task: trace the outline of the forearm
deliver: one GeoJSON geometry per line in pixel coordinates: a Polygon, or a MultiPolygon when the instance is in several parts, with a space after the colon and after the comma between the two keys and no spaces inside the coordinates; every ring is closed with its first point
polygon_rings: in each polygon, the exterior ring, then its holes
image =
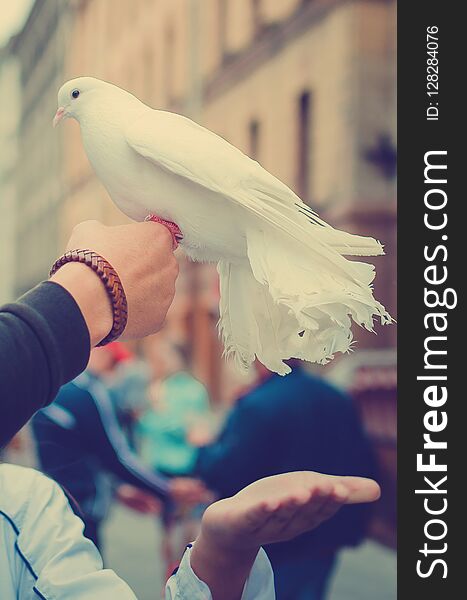
{"type": "Polygon", "coordinates": [[[47,374],[48,367],[45,352],[39,341],[32,331],[28,324],[14,314],[1,311],[0,316],[0,416],[0,448],[4,446],[27,421],[34,412],[42,406],[49,394],[49,383],[43,375],[47,374]]]}
{"type": "Polygon", "coordinates": [[[213,600],[240,600],[247,580],[260,548],[255,547],[240,551],[219,546],[214,540],[208,538],[201,532],[194,545],[191,554],[191,566],[197,577],[207,584],[211,592],[213,600]]]}
{"type": "Polygon", "coordinates": [[[168,501],[170,494],[170,480],[164,476],[158,473],[153,471],[141,464],[140,459],[133,455],[129,455],[118,460],[118,462],[112,462],[112,468],[108,469],[124,482],[147,492],[157,497],[163,501],[168,501]]]}
{"type": "Polygon", "coordinates": [[[169,480],[164,476],[148,468],[132,450],[129,446],[125,436],[121,430],[113,407],[110,400],[105,394],[99,393],[99,387],[94,391],[90,387],[95,399],[95,405],[98,415],[95,421],[96,425],[93,435],[96,450],[104,467],[124,482],[153,494],[164,500],[169,495],[169,480]]]}
{"type": "Polygon", "coordinates": [[[52,283],[46,282],[38,286],[15,303],[4,306],[0,311],[0,446],[5,444],[27,421],[35,412],[53,400],[60,386],[77,375],[87,364],[90,346],[88,329],[78,306],[69,293],[52,283]]]}

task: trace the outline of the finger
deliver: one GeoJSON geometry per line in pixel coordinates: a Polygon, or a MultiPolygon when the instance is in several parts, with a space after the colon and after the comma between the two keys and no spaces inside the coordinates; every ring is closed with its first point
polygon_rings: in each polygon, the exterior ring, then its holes
{"type": "Polygon", "coordinates": [[[317,517],[321,522],[335,515],[342,506],[347,503],[350,493],[348,489],[341,483],[337,483],[326,501],[322,506],[317,516],[317,517]]]}
{"type": "Polygon", "coordinates": [[[250,528],[252,532],[255,532],[264,527],[264,526],[271,518],[273,514],[273,511],[266,501],[260,503],[256,506],[248,511],[245,517],[246,524],[250,528]]]}
{"type": "Polygon", "coordinates": [[[281,503],[273,514],[272,517],[274,521],[278,526],[287,525],[298,511],[301,509],[302,504],[298,502],[299,501],[293,498],[282,502],[281,503]]]}
{"type": "Polygon", "coordinates": [[[254,527],[253,532],[257,533],[262,529],[266,528],[271,526],[275,517],[276,512],[279,508],[281,501],[273,500],[262,502],[263,507],[261,517],[258,516],[258,518],[254,527]]]}
{"type": "Polygon", "coordinates": [[[297,498],[292,498],[287,506],[282,508],[280,507],[278,512],[274,516],[274,523],[279,526],[278,533],[286,535],[287,530],[290,530],[294,528],[296,522],[299,521],[300,517],[304,512],[305,508],[309,501],[310,493],[297,498]]]}
{"type": "Polygon", "coordinates": [[[348,498],[346,502],[349,504],[363,503],[368,502],[374,502],[380,498],[381,492],[379,485],[373,480],[367,478],[355,477],[340,477],[340,483],[346,487],[349,492],[348,498]]]}
{"type": "Polygon", "coordinates": [[[335,488],[331,483],[326,482],[313,489],[308,500],[304,505],[300,506],[295,516],[294,526],[303,529],[309,529],[318,525],[321,521],[325,519],[327,512],[332,512],[333,506],[331,503],[335,488]]]}
{"type": "Polygon", "coordinates": [[[350,491],[343,483],[337,482],[333,487],[332,491],[329,496],[328,504],[335,504],[342,505],[347,503],[349,499],[350,495],[350,491]]]}
{"type": "Polygon", "coordinates": [[[322,507],[326,504],[330,496],[333,492],[334,487],[331,483],[327,482],[323,482],[318,486],[311,490],[310,495],[306,504],[306,513],[310,514],[317,514],[321,511],[322,507]]]}

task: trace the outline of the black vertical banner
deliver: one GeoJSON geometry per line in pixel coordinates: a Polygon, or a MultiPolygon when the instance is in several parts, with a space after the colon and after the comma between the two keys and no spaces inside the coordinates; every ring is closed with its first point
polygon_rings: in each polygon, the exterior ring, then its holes
{"type": "Polygon", "coordinates": [[[399,279],[398,340],[399,385],[398,402],[399,454],[398,475],[399,536],[398,547],[398,599],[448,600],[467,597],[460,566],[465,560],[464,539],[467,535],[467,467],[467,394],[466,390],[467,354],[463,342],[467,337],[466,317],[461,286],[467,274],[466,230],[467,194],[461,182],[467,175],[466,151],[464,147],[466,124],[463,108],[467,106],[465,55],[465,25],[459,13],[462,3],[426,1],[398,3],[398,199],[399,279]]]}

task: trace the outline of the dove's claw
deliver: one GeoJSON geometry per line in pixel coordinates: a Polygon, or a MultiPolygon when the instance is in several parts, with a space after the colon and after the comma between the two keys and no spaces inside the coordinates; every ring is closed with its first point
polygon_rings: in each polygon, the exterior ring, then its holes
{"type": "Polygon", "coordinates": [[[177,224],[170,221],[165,220],[156,215],[150,214],[145,218],[145,221],[150,221],[164,225],[168,229],[171,234],[173,242],[173,249],[175,250],[178,246],[179,241],[183,240],[183,235],[180,229],[177,224]]]}

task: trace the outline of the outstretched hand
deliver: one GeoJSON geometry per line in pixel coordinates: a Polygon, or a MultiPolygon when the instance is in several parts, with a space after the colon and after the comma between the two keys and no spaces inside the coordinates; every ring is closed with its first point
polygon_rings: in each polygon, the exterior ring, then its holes
{"type": "Polygon", "coordinates": [[[266,544],[286,541],[315,528],[335,514],[343,505],[376,501],[380,495],[380,489],[377,483],[368,479],[356,477],[339,477],[305,471],[282,474],[262,479],[248,486],[232,497],[214,503],[205,512],[199,537],[194,545],[191,557],[191,564],[194,571],[210,588],[214,600],[239,600],[244,585],[260,547],[266,544]],[[226,590],[226,581],[230,582],[226,590]]]}
{"type": "Polygon", "coordinates": [[[248,486],[232,497],[215,503],[208,508],[203,519],[203,526],[205,531],[216,538],[217,542],[241,548],[256,547],[272,543],[287,541],[307,531],[315,528],[335,514],[344,504],[350,504],[376,501],[380,494],[379,486],[372,480],[355,477],[336,477],[307,471],[282,474],[262,479],[248,486]]]}

